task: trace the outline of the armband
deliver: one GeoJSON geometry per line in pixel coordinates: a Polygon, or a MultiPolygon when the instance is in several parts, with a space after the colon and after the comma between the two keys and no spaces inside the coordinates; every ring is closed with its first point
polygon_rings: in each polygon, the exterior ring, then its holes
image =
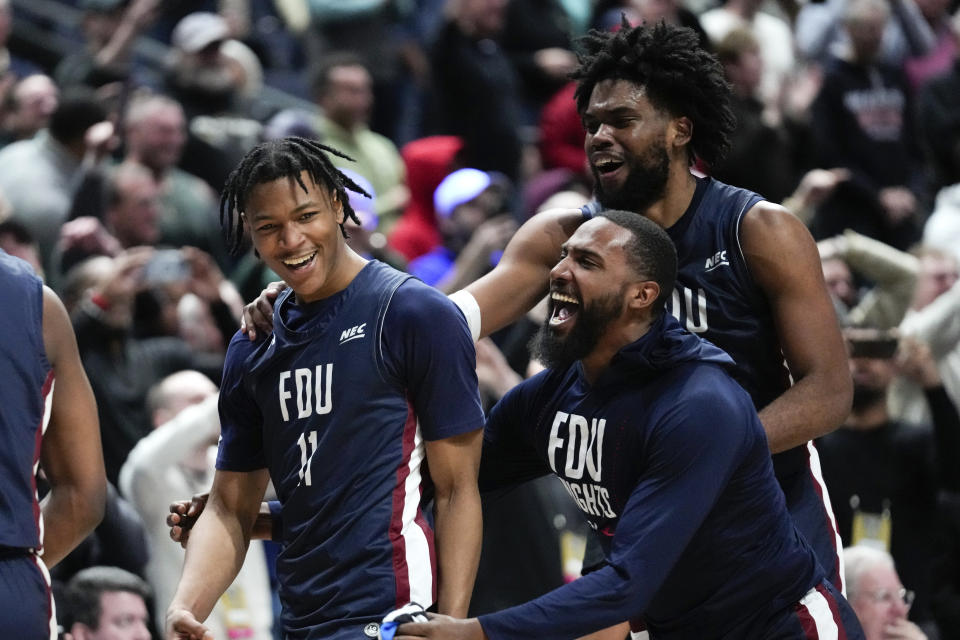
{"type": "Polygon", "coordinates": [[[581,214],[584,222],[590,220],[598,213],[602,212],[604,208],[598,201],[592,201],[580,207],[581,214]]]}
{"type": "Polygon", "coordinates": [[[473,295],[465,290],[459,290],[448,296],[450,300],[456,304],[463,314],[467,322],[473,341],[476,342],[480,339],[481,325],[481,311],[477,302],[473,295]]]}

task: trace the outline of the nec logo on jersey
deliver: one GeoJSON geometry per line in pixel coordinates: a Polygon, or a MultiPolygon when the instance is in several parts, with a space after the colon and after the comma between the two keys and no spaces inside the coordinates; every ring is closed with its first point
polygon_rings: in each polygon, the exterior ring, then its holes
{"type": "Polygon", "coordinates": [[[727,259],[727,252],[725,249],[717,252],[712,257],[707,259],[705,264],[704,271],[709,272],[721,266],[729,266],[729,263],[727,259]]]}
{"type": "Polygon", "coordinates": [[[364,323],[345,330],[341,333],[339,343],[342,344],[356,339],[365,338],[365,329],[366,323],[364,323]]]}

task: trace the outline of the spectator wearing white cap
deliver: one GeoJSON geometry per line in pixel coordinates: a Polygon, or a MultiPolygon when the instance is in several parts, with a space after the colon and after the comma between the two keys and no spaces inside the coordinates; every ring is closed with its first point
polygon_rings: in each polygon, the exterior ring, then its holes
{"type": "Polygon", "coordinates": [[[428,283],[446,292],[456,291],[482,275],[496,264],[506,244],[516,230],[516,221],[506,211],[509,189],[504,179],[474,168],[465,168],[452,173],[443,180],[434,192],[434,204],[444,245],[410,262],[408,271],[428,283]]]}
{"type": "Polygon", "coordinates": [[[229,24],[222,16],[211,12],[194,12],[181,19],[174,28],[171,38],[172,50],[166,78],[168,89],[182,102],[189,117],[202,114],[239,113],[242,99],[255,95],[262,86],[262,66],[254,53],[247,46],[232,38],[229,24]]]}
{"type": "Polygon", "coordinates": [[[167,60],[164,91],[181,104],[186,117],[188,141],[180,167],[202,178],[216,190],[222,186],[233,166],[261,139],[263,126],[258,120],[248,117],[250,103],[262,86],[262,68],[255,54],[245,45],[232,38],[230,23],[219,14],[208,12],[195,12],[182,17],[174,28],[171,37],[172,48],[167,60]]]}

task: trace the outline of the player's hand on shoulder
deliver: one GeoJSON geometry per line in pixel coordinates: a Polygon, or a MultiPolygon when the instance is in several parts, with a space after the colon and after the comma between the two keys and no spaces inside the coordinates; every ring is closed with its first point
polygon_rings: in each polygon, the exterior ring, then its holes
{"type": "Polygon", "coordinates": [[[197,620],[191,611],[181,608],[172,608],[167,611],[166,619],[165,640],[214,640],[214,637],[210,630],[197,620]]]}
{"type": "Polygon", "coordinates": [[[269,335],[273,330],[273,307],[276,299],[288,286],[283,282],[270,282],[256,299],[243,307],[240,331],[246,334],[251,341],[256,340],[258,330],[263,335],[269,335]]]}
{"type": "Polygon", "coordinates": [[[210,493],[196,494],[191,499],[178,501],[171,503],[166,521],[170,529],[169,535],[174,542],[179,542],[185,549],[190,532],[197,519],[204,509],[210,493]]]}
{"type": "Polygon", "coordinates": [[[468,619],[459,619],[448,616],[431,613],[427,613],[428,622],[412,622],[403,624],[398,627],[394,640],[413,640],[419,638],[428,638],[438,640],[488,640],[478,620],[474,618],[468,619]]]}

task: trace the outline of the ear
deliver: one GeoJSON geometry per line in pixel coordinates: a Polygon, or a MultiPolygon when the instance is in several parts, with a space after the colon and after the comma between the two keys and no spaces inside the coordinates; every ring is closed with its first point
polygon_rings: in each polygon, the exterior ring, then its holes
{"type": "Polygon", "coordinates": [[[649,308],[658,298],[660,294],[660,288],[657,282],[652,281],[642,281],[634,283],[631,287],[627,304],[629,309],[638,311],[649,308]]]}
{"type": "Polygon", "coordinates": [[[336,210],[336,219],[338,224],[341,225],[345,223],[346,219],[345,209],[344,208],[343,203],[341,203],[336,192],[332,193],[332,199],[333,205],[336,210]]]}
{"type": "Polygon", "coordinates": [[[669,142],[676,148],[687,146],[691,142],[693,133],[693,124],[689,117],[684,116],[672,119],[669,129],[670,133],[670,138],[669,142]]]}

